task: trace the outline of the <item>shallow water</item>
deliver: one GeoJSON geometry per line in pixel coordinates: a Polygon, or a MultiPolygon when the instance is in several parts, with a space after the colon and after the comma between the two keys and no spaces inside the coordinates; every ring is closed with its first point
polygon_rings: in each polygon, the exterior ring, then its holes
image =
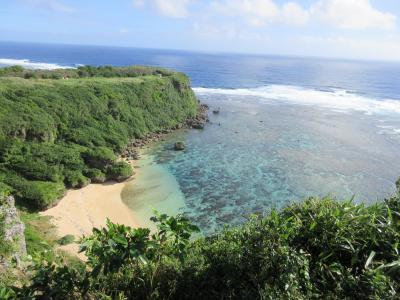
{"type": "MultiPolygon", "coordinates": [[[[204,93],[199,95],[200,99],[214,108],[220,107],[220,113],[216,115],[210,112],[210,122],[204,130],[179,131],[169,136],[166,141],[157,143],[147,153],[158,163],[152,166],[154,173],[150,172],[149,179],[142,189],[138,189],[139,183],[124,195],[131,207],[145,217],[150,217],[150,207],[156,207],[159,211],[168,210],[184,212],[207,233],[212,233],[224,224],[238,224],[244,221],[249,214],[265,212],[274,207],[279,208],[289,203],[310,196],[322,196],[331,195],[341,199],[355,197],[356,201],[369,203],[390,195],[394,190],[394,183],[400,172],[400,136],[393,130],[400,127],[400,121],[397,114],[368,114],[358,110],[347,111],[317,106],[299,105],[270,101],[253,96],[231,95],[204,93]],[[178,140],[184,140],[188,148],[182,152],[172,151],[173,143],[178,140]],[[140,208],[145,202],[148,208],[140,208]],[[140,195],[146,189],[145,195],[140,195]],[[164,197],[169,199],[160,201],[164,197]]],[[[147,173],[145,166],[140,169],[147,173]]]]}
{"type": "Polygon", "coordinates": [[[135,212],[136,221],[139,226],[154,229],[154,225],[150,220],[156,210],[161,213],[165,213],[169,215],[176,215],[185,207],[184,196],[181,191],[178,183],[173,175],[164,167],[155,163],[153,156],[146,154],[144,149],[142,157],[139,161],[137,172],[139,173],[136,179],[127,183],[122,192],[121,196],[124,203],[135,212]]]}

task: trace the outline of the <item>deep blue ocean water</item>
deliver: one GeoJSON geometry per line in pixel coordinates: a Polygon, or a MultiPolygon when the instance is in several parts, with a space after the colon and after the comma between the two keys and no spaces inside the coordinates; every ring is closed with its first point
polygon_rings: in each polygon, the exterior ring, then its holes
{"type": "Polygon", "coordinates": [[[219,114],[210,114],[210,122],[205,129],[176,132],[165,141],[154,145],[148,152],[160,166],[174,176],[183,195],[185,204],[180,209],[186,213],[206,232],[212,232],[225,223],[236,224],[242,222],[249,213],[266,211],[273,207],[277,208],[311,195],[323,196],[330,195],[340,198],[348,198],[355,196],[356,201],[372,202],[387,196],[394,191],[394,182],[400,174],[400,63],[375,62],[269,56],[194,53],[181,51],[82,46],[6,43],[0,43],[0,64],[19,64],[27,66],[50,68],[60,66],[72,67],[83,64],[120,66],[137,64],[167,67],[179,70],[189,75],[195,91],[201,101],[210,105],[211,109],[221,109],[219,114]],[[175,152],[170,149],[176,140],[184,140],[188,146],[185,152],[175,152]]]}
{"type": "Polygon", "coordinates": [[[274,84],[292,85],[323,90],[339,89],[380,98],[400,99],[400,63],[352,61],[330,59],[304,58],[226,54],[217,54],[197,53],[182,51],[126,48],[89,46],[40,44],[0,42],[0,59],[28,59],[34,62],[50,63],[63,66],[72,66],[81,64],[126,66],[135,64],[168,67],[184,72],[190,76],[193,87],[224,88],[252,88],[274,84]]]}

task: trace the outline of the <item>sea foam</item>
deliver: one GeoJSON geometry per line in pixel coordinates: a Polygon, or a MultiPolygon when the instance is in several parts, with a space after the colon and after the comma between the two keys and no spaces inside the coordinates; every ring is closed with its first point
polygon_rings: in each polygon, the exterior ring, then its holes
{"type": "Polygon", "coordinates": [[[279,103],[299,104],[327,108],[340,112],[359,111],[369,115],[379,113],[400,113],[400,101],[391,99],[378,99],[364,96],[344,90],[337,89],[327,90],[321,90],[305,88],[296,86],[282,85],[270,85],[256,88],[244,89],[230,89],[208,88],[197,87],[193,90],[199,95],[206,95],[210,94],[231,96],[232,100],[236,99],[236,96],[253,97],[260,101],[268,103],[279,103]]]}
{"type": "Polygon", "coordinates": [[[28,69],[41,69],[45,70],[66,69],[70,69],[75,68],[70,66],[65,66],[57,64],[49,63],[37,62],[33,62],[28,59],[16,59],[0,58],[0,66],[11,66],[16,65],[21,66],[28,69]]]}

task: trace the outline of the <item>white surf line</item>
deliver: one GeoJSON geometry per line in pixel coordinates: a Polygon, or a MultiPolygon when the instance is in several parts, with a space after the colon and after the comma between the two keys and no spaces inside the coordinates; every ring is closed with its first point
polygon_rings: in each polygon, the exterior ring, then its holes
{"type": "Polygon", "coordinates": [[[400,100],[386,99],[375,99],[351,93],[345,90],[341,90],[337,89],[329,91],[323,91],[315,89],[309,89],[296,86],[282,85],[270,85],[257,88],[247,89],[233,89],[193,88],[197,95],[202,95],[215,94],[235,96],[252,96],[269,103],[275,101],[285,103],[309,105],[314,105],[327,108],[334,109],[338,111],[348,111],[353,110],[363,112],[367,114],[382,113],[400,113],[400,100]]]}
{"type": "Polygon", "coordinates": [[[39,69],[46,70],[65,69],[74,69],[75,67],[59,65],[60,64],[49,63],[37,62],[33,62],[28,59],[16,59],[0,58],[0,65],[7,66],[11,66],[15,65],[23,67],[29,69],[39,69]]]}

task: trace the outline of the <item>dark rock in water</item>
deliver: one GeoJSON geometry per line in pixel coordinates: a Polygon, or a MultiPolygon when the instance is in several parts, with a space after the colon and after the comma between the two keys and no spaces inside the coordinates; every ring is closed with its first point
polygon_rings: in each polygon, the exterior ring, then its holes
{"type": "Polygon", "coordinates": [[[198,122],[194,123],[192,125],[193,130],[194,129],[204,129],[204,123],[198,122]]]}
{"type": "Polygon", "coordinates": [[[184,142],[180,141],[179,141],[175,143],[174,148],[176,151],[180,151],[185,150],[186,146],[184,142]]]}
{"type": "Polygon", "coordinates": [[[213,114],[219,114],[220,112],[220,107],[218,107],[218,108],[213,110],[213,114]]]}

